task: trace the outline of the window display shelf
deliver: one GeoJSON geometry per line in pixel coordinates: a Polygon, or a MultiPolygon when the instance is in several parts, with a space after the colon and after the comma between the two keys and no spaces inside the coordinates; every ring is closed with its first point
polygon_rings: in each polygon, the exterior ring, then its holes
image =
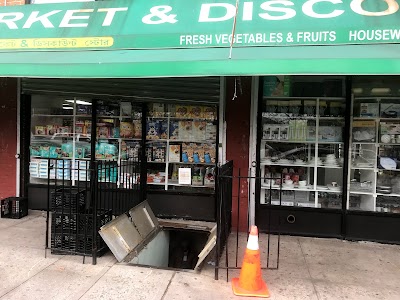
{"type": "Polygon", "coordinates": [[[61,118],[71,118],[75,116],[73,114],[65,115],[49,114],[32,114],[32,117],[44,117],[61,118]]]}
{"type": "Polygon", "coordinates": [[[176,182],[173,182],[169,181],[168,184],[170,186],[188,187],[193,188],[214,188],[214,186],[212,185],[192,185],[194,184],[188,185],[184,184],[180,184],[176,182]]]}
{"type": "Polygon", "coordinates": [[[301,141],[285,140],[274,140],[262,139],[261,141],[265,142],[274,143],[283,143],[300,144],[314,144],[317,142],[315,141],[301,141]]]}
{"type": "Polygon", "coordinates": [[[368,195],[374,195],[374,194],[371,190],[370,192],[364,191],[360,191],[350,190],[349,193],[352,194],[368,195]]]}
{"type": "Polygon", "coordinates": [[[389,194],[377,193],[374,195],[378,196],[382,196],[395,197],[400,197],[400,194],[392,194],[394,193],[389,194]]]}

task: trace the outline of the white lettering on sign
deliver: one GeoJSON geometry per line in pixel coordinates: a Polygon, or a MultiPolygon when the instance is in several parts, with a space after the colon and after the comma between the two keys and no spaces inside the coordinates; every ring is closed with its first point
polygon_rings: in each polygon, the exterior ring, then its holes
{"type": "Polygon", "coordinates": [[[253,18],[253,2],[244,2],[243,7],[243,13],[242,20],[245,21],[251,21],[253,18]]]}
{"type": "Polygon", "coordinates": [[[396,0],[384,0],[388,6],[387,10],[380,12],[373,12],[367,11],[362,8],[362,4],[365,0],[352,0],[350,6],[353,11],[361,15],[370,16],[383,16],[390,15],[396,13],[399,9],[399,5],[396,0]]]}
{"type": "Polygon", "coordinates": [[[225,21],[231,19],[235,16],[236,12],[236,8],[234,5],[226,3],[213,3],[209,4],[202,4],[199,16],[199,22],[218,22],[225,21]],[[225,10],[225,14],[217,17],[210,17],[211,8],[221,8],[225,10]]]}
{"type": "Polygon", "coordinates": [[[278,16],[269,14],[270,13],[260,13],[259,16],[264,19],[269,20],[282,20],[289,19],[293,18],[296,14],[296,12],[294,9],[285,7],[276,7],[273,5],[280,4],[286,6],[294,6],[294,4],[292,1],[280,0],[273,0],[275,1],[271,1],[265,2],[260,5],[261,9],[265,10],[266,11],[283,13],[284,14],[278,16]]]}
{"type": "Polygon", "coordinates": [[[314,6],[316,3],[325,2],[329,2],[333,4],[339,4],[344,3],[340,0],[309,0],[303,4],[302,9],[303,13],[308,16],[315,18],[332,18],[337,17],[344,13],[344,10],[333,10],[331,13],[325,14],[316,13],[314,10],[314,6]]]}
{"type": "Polygon", "coordinates": [[[213,43],[213,39],[212,35],[208,34],[208,35],[203,34],[205,35],[181,35],[180,38],[180,45],[210,45],[213,43]]]}
{"type": "Polygon", "coordinates": [[[3,23],[7,25],[9,29],[18,29],[18,27],[15,22],[21,20],[24,16],[24,14],[19,12],[14,12],[16,13],[0,13],[0,23],[3,23]]]}
{"type": "Polygon", "coordinates": [[[334,31],[321,31],[319,32],[298,32],[297,35],[297,43],[306,44],[318,44],[324,42],[334,42],[336,39],[336,32],[334,31]]]}
{"type": "Polygon", "coordinates": [[[23,27],[24,28],[30,28],[34,22],[41,22],[44,28],[54,28],[54,26],[48,18],[49,17],[58,13],[62,11],[60,10],[55,10],[48,13],[38,16],[39,15],[39,11],[33,11],[26,21],[23,27]]]}
{"type": "Polygon", "coordinates": [[[354,30],[349,32],[349,41],[352,42],[373,41],[400,41],[400,29],[386,29],[382,30],[354,30]]]}
{"type": "Polygon", "coordinates": [[[78,13],[89,13],[95,11],[92,9],[82,9],[78,10],[67,10],[59,26],[60,27],[87,27],[89,23],[75,23],[71,24],[70,21],[73,20],[88,20],[90,16],[89,15],[85,15],[77,16],[73,14],[78,13]]]}
{"type": "Polygon", "coordinates": [[[102,24],[103,27],[111,25],[116,13],[116,12],[127,11],[128,9],[128,7],[123,7],[119,8],[102,8],[98,9],[98,12],[106,12],[106,15],[102,24]]]}

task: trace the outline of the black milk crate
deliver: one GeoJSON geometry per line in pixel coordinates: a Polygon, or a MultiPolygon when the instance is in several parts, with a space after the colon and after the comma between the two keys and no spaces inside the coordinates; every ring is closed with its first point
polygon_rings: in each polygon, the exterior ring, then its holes
{"type": "Polygon", "coordinates": [[[87,191],[84,189],[80,190],[74,189],[70,190],[68,189],[58,189],[51,192],[51,210],[55,212],[77,213],[84,212],[86,204],[86,199],[87,191]]]}
{"type": "MultiPolygon", "coordinates": [[[[78,235],[77,238],[77,247],[76,249],[77,253],[86,255],[91,256],[92,254],[93,239],[92,235],[87,235],[85,238],[85,235],[78,235]]],[[[97,255],[100,256],[104,254],[104,253],[108,251],[108,247],[98,233],[96,234],[97,246],[97,255]]]]}
{"type": "Polygon", "coordinates": [[[51,218],[52,224],[52,232],[57,233],[66,233],[64,234],[73,233],[77,233],[78,227],[78,215],[75,213],[67,214],[69,213],[63,213],[65,214],[54,212],[56,213],[52,213],[52,220],[51,218]]]}
{"type": "MultiPolygon", "coordinates": [[[[91,213],[79,214],[78,219],[78,232],[81,233],[85,233],[90,234],[93,230],[93,214],[91,213]]],[[[100,228],[100,227],[104,225],[112,220],[112,210],[102,210],[98,212],[97,217],[97,226],[96,233],[100,228]]]]}
{"type": "Polygon", "coordinates": [[[9,198],[2,199],[1,202],[1,218],[4,218],[19,219],[28,215],[28,200],[27,198],[19,197],[7,197],[9,198]]]}
{"type": "Polygon", "coordinates": [[[54,233],[53,233],[51,235],[51,247],[53,251],[54,249],[56,254],[58,252],[55,250],[62,250],[74,252],[76,251],[77,243],[77,235],[75,234],[54,233]]]}

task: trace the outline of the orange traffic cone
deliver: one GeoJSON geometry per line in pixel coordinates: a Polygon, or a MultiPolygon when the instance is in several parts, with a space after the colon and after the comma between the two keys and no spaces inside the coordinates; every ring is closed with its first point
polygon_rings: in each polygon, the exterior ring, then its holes
{"type": "Polygon", "coordinates": [[[239,278],[232,278],[232,286],[234,294],[240,296],[264,297],[266,298],[270,297],[270,295],[266,284],[262,279],[259,247],[258,240],[258,231],[257,226],[252,226],[251,229],[243,262],[239,278]]]}

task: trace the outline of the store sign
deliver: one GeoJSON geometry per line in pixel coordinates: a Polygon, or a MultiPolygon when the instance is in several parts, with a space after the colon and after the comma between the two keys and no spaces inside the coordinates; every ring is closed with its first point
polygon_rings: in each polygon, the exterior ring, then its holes
{"type": "Polygon", "coordinates": [[[400,43],[400,19],[399,0],[254,0],[240,1],[236,10],[236,0],[223,0],[219,1],[195,0],[190,1],[176,0],[151,1],[145,0],[117,0],[107,1],[85,2],[4,7],[0,8],[0,49],[16,49],[20,50],[41,49],[61,50],[83,48],[141,49],[219,47],[267,46],[322,45],[353,44],[400,43]]]}

